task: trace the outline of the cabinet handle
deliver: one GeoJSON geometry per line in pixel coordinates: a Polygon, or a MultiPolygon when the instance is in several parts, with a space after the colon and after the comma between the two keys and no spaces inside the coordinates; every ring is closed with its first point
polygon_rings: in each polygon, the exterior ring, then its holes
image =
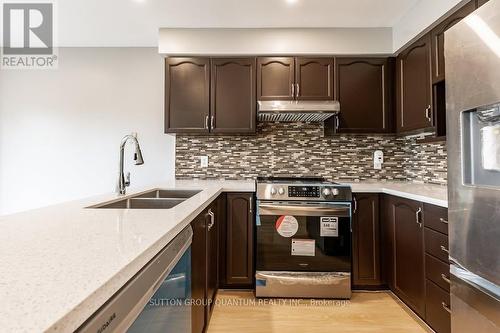
{"type": "Polygon", "coordinates": [[[449,278],[444,274],[442,272],[441,277],[442,279],[449,284],[451,284],[451,282],[449,278]]]}
{"type": "Polygon", "coordinates": [[[442,218],[438,219],[441,220],[439,221],[445,224],[448,224],[448,221],[446,219],[442,218]]]}
{"type": "Polygon", "coordinates": [[[429,104],[428,106],[425,110],[425,117],[426,117],[428,121],[432,123],[432,118],[431,107],[429,104]]]}
{"type": "Polygon", "coordinates": [[[253,198],[251,195],[249,198],[249,210],[250,214],[253,214],[253,198]]]}
{"type": "Polygon", "coordinates": [[[355,195],[353,198],[354,205],[353,214],[356,214],[357,210],[357,201],[355,195]]]}
{"type": "Polygon", "coordinates": [[[213,115],[211,117],[211,129],[213,130],[215,127],[215,119],[213,115]]]}
{"type": "Polygon", "coordinates": [[[415,214],[416,218],[416,223],[420,226],[418,227],[422,228],[421,216],[422,208],[419,207],[415,214]]]}
{"type": "Polygon", "coordinates": [[[211,221],[209,225],[208,226],[208,227],[209,232],[214,225],[215,223],[215,216],[213,212],[209,208],[208,214],[210,217],[211,221]]]}
{"type": "Polygon", "coordinates": [[[448,254],[449,256],[449,250],[442,245],[440,247],[442,251],[448,254]]]}
{"type": "Polygon", "coordinates": [[[207,115],[205,119],[205,128],[208,129],[209,129],[209,125],[208,124],[209,120],[209,116],[207,115]]]}
{"type": "Polygon", "coordinates": [[[292,83],[291,86],[291,92],[292,98],[295,98],[295,84],[292,83]]]}
{"type": "Polygon", "coordinates": [[[444,310],[445,310],[450,314],[451,314],[451,310],[449,306],[444,302],[441,303],[444,310]]]}
{"type": "Polygon", "coordinates": [[[300,87],[299,83],[296,83],[296,97],[298,100],[300,93],[300,87]]]}
{"type": "Polygon", "coordinates": [[[338,131],[340,127],[340,120],[339,115],[334,116],[335,118],[335,132],[339,132],[338,131]]]}

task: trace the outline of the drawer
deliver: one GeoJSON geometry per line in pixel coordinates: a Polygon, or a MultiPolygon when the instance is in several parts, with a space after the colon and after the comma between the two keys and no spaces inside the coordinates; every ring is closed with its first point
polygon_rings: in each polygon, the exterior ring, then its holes
{"type": "Polygon", "coordinates": [[[449,262],[448,255],[449,257],[448,250],[448,236],[428,228],[424,228],[425,248],[425,252],[434,256],[447,263],[449,262]]]}
{"type": "Polygon", "coordinates": [[[439,287],[429,280],[426,280],[426,314],[425,319],[428,324],[438,333],[451,333],[451,317],[448,311],[450,303],[450,294],[439,287]]]}
{"type": "Polygon", "coordinates": [[[428,204],[424,204],[424,225],[427,227],[445,234],[448,235],[448,209],[446,208],[428,204]]]}
{"type": "Polygon", "coordinates": [[[445,280],[445,278],[449,280],[450,274],[450,268],[449,264],[447,264],[436,258],[430,255],[426,254],[425,257],[425,263],[426,277],[433,282],[445,290],[449,292],[450,290],[450,283],[445,280]]]}

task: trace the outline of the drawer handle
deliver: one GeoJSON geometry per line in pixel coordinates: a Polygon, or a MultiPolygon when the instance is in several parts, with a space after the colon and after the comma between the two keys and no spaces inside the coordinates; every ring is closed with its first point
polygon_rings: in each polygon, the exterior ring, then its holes
{"type": "Polygon", "coordinates": [[[451,314],[451,310],[449,306],[444,302],[441,303],[444,310],[445,310],[450,314],[451,314]]]}
{"type": "Polygon", "coordinates": [[[441,220],[439,221],[445,224],[448,224],[448,221],[446,219],[442,218],[438,219],[441,220]]]}
{"type": "Polygon", "coordinates": [[[449,284],[451,284],[451,282],[449,278],[444,274],[442,272],[441,277],[442,279],[449,284]]]}
{"type": "Polygon", "coordinates": [[[445,247],[442,245],[440,246],[441,250],[449,255],[449,250],[445,247]]]}

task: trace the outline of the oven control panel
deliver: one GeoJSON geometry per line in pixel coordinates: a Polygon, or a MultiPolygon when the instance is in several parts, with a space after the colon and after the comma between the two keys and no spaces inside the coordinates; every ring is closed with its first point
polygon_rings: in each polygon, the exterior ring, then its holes
{"type": "Polygon", "coordinates": [[[288,196],[291,197],[310,197],[319,198],[320,196],[320,187],[318,186],[289,186],[288,189],[288,196]]]}

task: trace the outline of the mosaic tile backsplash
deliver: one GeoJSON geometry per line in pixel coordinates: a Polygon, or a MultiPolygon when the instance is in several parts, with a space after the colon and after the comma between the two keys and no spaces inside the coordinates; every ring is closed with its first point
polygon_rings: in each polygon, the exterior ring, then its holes
{"type": "Polygon", "coordinates": [[[259,123],[256,135],[240,136],[194,136],[176,135],[176,179],[253,179],[259,176],[323,176],[330,180],[350,181],[383,180],[395,180],[446,185],[447,181],[446,176],[447,169],[446,148],[443,143],[429,144],[417,144],[416,139],[366,135],[350,136],[324,137],[322,124],[314,123],[259,123]],[[382,170],[373,170],[373,154],[374,150],[382,150],[384,154],[384,162],[382,170]],[[209,159],[209,167],[200,168],[200,155],[206,155],[209,159]]]}

